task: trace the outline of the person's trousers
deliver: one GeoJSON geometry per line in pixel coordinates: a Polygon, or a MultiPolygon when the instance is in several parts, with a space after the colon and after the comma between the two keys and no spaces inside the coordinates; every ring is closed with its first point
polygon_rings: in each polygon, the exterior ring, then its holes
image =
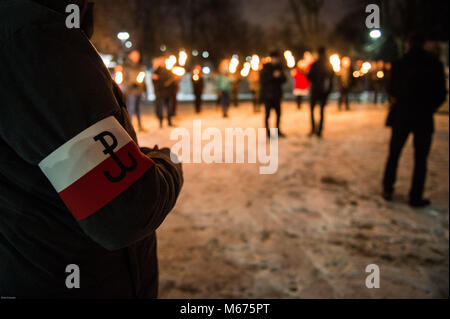
{"type": "Polygon", "coordinates": [[[202,94],[200,93],[196,93],[195,96],[195,103],[194,101],[195,107],[195,111],[196,113],[200,113],[201,111],[202,98],[202,94]]]}
{"type": "Polygon", "coordinates": [[[177,94],[174,94],[171,98],[170,108],[171,112],[171,116],[176,116],[177,112],[177,105],[178,103],[177,98],[177,94]]]}
{"type": "Polygon", "coordinates": [[[141,120],[141,95],[133,95],[133,94],[127,96],[127,107],[130,118],[130,121],[132,118],[134,113],[136,115],[139,127],[143,126],[142,125],[141,120]]]}
{"type": "Polygon", "coordinates": [[[415,132],[405,128],[399,128],[393,127],[390,145],[389,156],[387,162],[383,181],[384,191],[391,194],[394,190],[394,185],[396,181],[398,164],[401,153],[410,133],[413,133],[414,137],[414,167],[412,184],[409,196],[411,200],[419,200],[423,197],[425,181],[426,181],[427,163],[428,156],[430,152],[433,132],[415,132]]]}
{"type": "Polygon", "coordinates": [[[251,91],[252,95],[253,108],[255,113],[260,111],[260,96],[259,91],[255,90],[253,90],[251,91]]]}
{"type": "Polygon", "coordinates": [[[264,105],[265,103],[265,125],[266,129],[269,129],[269,122],[270,114],[272,109],[275,110],[276,114],[276,126],[279,130],[280,129],[281,111],[281,100],[278,98],[274,98],[270,99],[266,99],[264,105]]]}
{"type": "Polygon", "coordinates": [[[321,137],[322,133],[324,124],[324,112],[327,101],[327,97],[319,97],[311,96],[310,112],[311,114],[311,134],[316,134],[321,137]],[[320,118],[319,125],[316,124],[314,111],[315,109],[316,104],[319,104],[320,108],[320,118]]]}
{"type": "Polygon", "coordinates": [[[301,109],[301,104],[302,106],[304,96],[302,95],[298,95],[296,96],[297,108],[300,109],[301,109]]]}
{"type": "Polygon", "coordinates": [[[164,117],[164,108],[166,111],[168,122],[168,124],[171,125],[172,107],[172,100],[171,96],[166,98],[157,98],[155,102],[156,108],[156,113],[161,125],[163,121],[164,117]]]}
{"type": "Polygon", "coordinates": [[[239,106],[239,88],[233,88],[232,90],[232,94],[231,98],[234,106],[239,106]]]}
{"type": "Polygon", "coordinates": [[[338,104],[339,111],[340,110],[341,110],[342,105],[345,101],[346,110],[350,110],[349,103],[349,89],[347,88],[341,88],[340,93],[338,104]]]}
{"type": "Polygon", "coordinates": [[[220,97],[220,101],[222,108],[224,118],[228,116],[228,111],[230,104],[230,92],[228,91],[221,91],[220,97]]]}

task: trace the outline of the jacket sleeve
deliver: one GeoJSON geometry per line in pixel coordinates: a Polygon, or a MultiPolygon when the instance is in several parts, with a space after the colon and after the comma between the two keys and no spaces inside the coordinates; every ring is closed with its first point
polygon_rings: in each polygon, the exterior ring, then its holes
{"type": "Polygon", "coordinates": [[[50,182],[41,186],[49,189],[56,206],[64,207],[65,213],[73,215],[81,228],[90,238],[108,250],[116,250],[130,245],[152,234],[174,206],[183,182],[181,166],[172,163],[169,156],[162,152],[139,149],[128,115],[114,93],[115,87],[109,73],[95,49],[81,31],[74,29],[67,29],[62,18],[58,23],[29,25],[12,31],[0,47],[0,58],[3,70],[0,74],[0,93],[4,103],[0,120],[0,136],[16,153],[22,160],[38,168],[38,164],[50,182]],[[133,173],[126,173],[121,180],[105,181],[107,170],[115,177],[120,170],[117,163],[135,159],[136,164],[133,173]],[[121,135],[114,144],[109,134],[98,128],[100,123],[110,123],[121,135]],[[45,173],[41,166],[50,156],[54,160],[48,165],[49,175],[45,173]],[[122,143],[125,147],[116,153],[107,149],[122,143]],[[107,169],[93,173],[100,165],[110,165],[107,169]],[[100,138],[96,141],[86,137],[94,136],[100,138]],[[60,180],[54,182],[48,175],[60,180]],[[118,153],[124,149],[124,156],[118,153]],[[77,175],[72,180],[68,177],[77,175]]]}

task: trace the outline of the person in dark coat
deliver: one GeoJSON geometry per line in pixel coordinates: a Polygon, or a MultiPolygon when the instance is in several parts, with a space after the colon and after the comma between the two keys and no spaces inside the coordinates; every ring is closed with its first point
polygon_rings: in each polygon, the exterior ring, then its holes
{"type": "Polygon", "coordinates": [[[430,151],[434,129],[434,122],[433,115],[446,99],[446,88],[443,64],[436,58],[424,50],[424,41],[418,36],[413,36],[409,42],[409,51],[400,60],[393,64],[388,88],[388,92],[393,103],[386,124],[392,128],[392,135],[390,145],[389,155],[386,166],[383,183],[385,200],[392,200],[398,163],[401,152],[410,134],[414,135],[414,169],[411,189],[409,195],[411,206],[416,207],[428,206],[431,202],[423,197],[427,166],[427,159],[430,151]]]}
{"type": "Polygon", "coordinates": [[[320,139],[322,136],[324,121],[324,110],[328,100],[329,95],[332,89],[334,73],[331,65],[326,56],[326,49],[322,46],[318,51],[319,55],[318,59],[313,64],[308,75],[308,78],[311,83],[310,95],[311,93],[310,101],[311,123],[311,131],[310,136],[317,135],[320,139]],[[319,125],[316,124],[314,116],[314,112],[316,104],[319,104],[320,108],[320,120],[319,125]]]}
{"type": "Polygon", "coordinates": [[[204,78],[202,73],[202,69],[200,65],[198,65],[194,67],[192,77],[193,93],[194,91],[195,101],[194,103],[195,107],[195,112],[197,113],[201,113],[202,100],[202,96],[204,88],[204,78]]]}
{"type": "Polygon", "coordinates": [[[123,96],[83,29],[67,29],[65,7],[74,3],[85,9],[85,0],[0,1],[0,58],[2,65],[0,76],[0,95],[2,99],[0,128],[0,296],[18,298],[156,298],[158,289],[158,269],[155,231],[175,205],[183,183],[181,165],[173,163],[169,149],[140,148],[133,128],[130,122],[123,96]]]}
{"type": "Polygon", "coordinates": [[[154,88],[155,96],[155,104],[156,114],[159,120],[161,129],[163,127],[164,111],[166,112],[167,116],[168,126],[170,127],[174,124],[172,123],[173,109],[173,104],[174,86],[176,86],[176,80],[174,76],[165,66],[165,57],[160,57],[154,59],[153,63],[154,71],[152,75],[152,79],[154,88]]]}
{"type": "Polygon", "coordinates": [[[264,65],[260,75],[261,91],[261,99],[265,106],[265,124],[268,136],[270,136],[269,123],[271,109],[275,111],[277,116],[276,125],[278,129],[278,137],[284,137],[286,136],[280,131],[281,108],[281,102],[283,93],[282,90],[282,86],[286,81],[286,77],[281,62],[280,56],[278,52],[272,52],[270,56],[271,62],[264,65]]]}

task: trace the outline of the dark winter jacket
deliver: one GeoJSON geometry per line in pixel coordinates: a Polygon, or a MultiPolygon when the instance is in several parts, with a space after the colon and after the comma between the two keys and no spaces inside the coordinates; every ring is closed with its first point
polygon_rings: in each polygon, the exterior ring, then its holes
{"type": "Polygon", "coordinates": [[[156,298],[158,286],[155,231],[175,204],[182,185],[181,167],[172,163],[167,153],[140,149],[120,92],[98,54],[82,31],[65,27],[65,16],[28,0],[0,0],[0,7],[0,102],[0,297],[74,298],[156,298]],[[68,288],[66,280],[71,273],[66,273],[67,265],[77,265],[80,271],[80,288],[68,288]]]}
{"type": "Polygon", "coordinates": [[[446,99],[446,85],[443,65],[439,60],[429,53],[422,49],[413,49],[393,65],[388,86],[388,91],[394,102],[389,115],[388,124],[392,126],[403,127],[414,130],[421,130],[429,132],[434,130],[433,115],[446,99]]]}
{"type": "Polygon", "coordinates": [[[262,101],[273,100],[275,99],[279,101],[282,97],[283,92],[282,89],[283,84],[287,81],[281,64],[275,65],[271,63],[266,63],[263,68],[260,75],[261,93],[261,97],[262,101]],[[279,71],[280,75],[279,77],[275,77],[274,75],[276,71],[279,71]]]}
{"type": "Polygon", "coordinates": [[[308,75],[308,79],[311,83],[311,87],[310,91],[312,96],[321,97],[327,97],[331,92],[333,87],[333,83],[334,73],[332,68],[330,64],[325,57],[320,57],[311,67],[308,75]]]}
{"type": "Polygon", "coordinates": [[[159,67],[154,73],[154,80],[153,80],[155,95],[157,99],[171,98],[175,89],[173,88],[177,85],[176,80],[174,76],[170,71],[163,67],[159,67]]]}

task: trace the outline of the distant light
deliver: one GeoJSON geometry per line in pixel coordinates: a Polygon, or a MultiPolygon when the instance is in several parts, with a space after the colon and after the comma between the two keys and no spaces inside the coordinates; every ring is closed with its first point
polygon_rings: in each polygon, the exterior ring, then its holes
{"type": "Polygon", "coordinates": [[[109,68],[109,67],[113,67],[113,61],[112,63],[113,56],[111,55],[106,55],[100,54],[101,57],[105,66],[109,68]]]}
{"type": "Polygon", "coordinates": [[[198,74],[194,74],[193,77],[193,81],[198,81],[200,78],[198,74]]]}
{"type": "Polygon", "coordinates": [[[368,72],[372,67],[370,63],[368,62],[364,62],[362,66],[361,71],[363,74],[367,74],[368,72]]]}
{"type": "Polygon", "coordinates": [[[166,45],[161,45],[160,47],[160,51],[165,52],[167,49],[166,45]]]}
{"type": "Polygon", "coordinates": [[[117,38],[122,41],[125,41],[129,39],[130,38],[130,34],[127,32],[120,32],[117,34],[117,38]]]}
{"type": "Polygon", "coordinates": [[[115,82],[119,85],[123,83],[123,73],[122,71],[118,71],[117,73],[116,71],[115,78],[115,82]]]}
{"type": "Polygon", "coordinates": [[[284,57],[287,58],[288,57],[293,56],[293,55],[292,51],[288,50],[287,49],[284,53],[284,57]]]}
{"type": "Polygon", "coordinates": [[[252,58],[251,56],[248,56],[245,58],[246,62],[250,62],[252,58]]]}
{"type": "Polygon", "coordinates": [[[354,71],[353,73],[353,77],[356,78],[360,77],[361,75],[362,74],[358,71],[354,71]]]}
{"type": "Polygon", "coordinates": [[[269,56],[270,57],[266,57],[262,58],[261,62],[263,63],[261,64],[266,64],[271,62],[271,57],[269,56]]]}
{"type": "Polygon", "coordinates": [[[376,29],[376,30],[369,31],[371,32],[369,34],[372,39],[377,39],[381,37],[382,35],[381,31],[376,29]]]}
{"type": "Polygon", "coordinates": [[[202,57],[206,59],[207,58],[209,57],[209,52],[208,51],[204,51],[202,54],[202,57]]]}
{"type": "Polygon", "coordinates": [[[176,66],[178,67],[174,67],[172,71],[173,73],[174,74],[180,77],[184,76],[186,71],[185,70],[183,67],[176,66]]]}
{"type": "Polygon", "coordinates": [[[210,67],[206,66],[202,68],[202,72],[207,75],[208,75],[212,72],[211,71],[210,67]]]}
{"type": "Polygon", "coordinates": [[[192,53],[193,56],[196,57],[199,55],[199,51],[195,50],[193,50],[192,53]]]}
{"type": "Polygon", "coordinates": [[[141,71],[138,75],[136,80],[137,80],[138,83],[143,83],[143,82],[145,78],[145,72],[143,72],[141,71]]]}
{"type": "Polygon", "coordinates": [[[259,70],[260,60],[259,56],[255,54],[254,54],[251,59],[251,67],[253,71],[257,71],[259,70]]]}
{"type": "Polygon", "coordinates": [[[239,60],[237,55],[233,55],[233,56],[229,64],[229,72],[232,74],[236,73],[237,69],[239,65],[239,60]]]}
{"type": "Polygon", "coordinates": [[[179,65],[181,66],[185,66],[187,61],[188,57],[187,53],[183,50],[182,49],[179,53],[179,59],[178,57],[179,65]]]}
{"type": "Polygon", "coordinates": [[[170,70],[172,70],[177,62],[176,56],[172,55],[170,57],[165,60],[165,64],[167,69],[170,70]]]}
{"type": "Polygon", "coordinates": [[[287,49],[284,53],[284,56],[286,60],[287,66],[290,68],[294,68],[296,63],[295,61],[295,57],[293,56],[292,51],[288,50],[287,49]]]}
{"type": "Polygon", "coordinates": [[[378,71],[377,73],[377,77],[380,79],[384,78],[384,72],[382,71],[378,71]]]}
{"type": "Polygon", "coordinates": [[[240,73],[242,77],[247,77],[249,74],[251,67],[251,66],[250,62],[245,62],[244,66],[240,73]]]}
{"type": "Polygon", "coordinates": [[[341,62],[340,58],[338,54],[333,54],[330,58],[330,62],[333,68],[334,72],[339,72],[341,68],[341,62]]]}
{"type": "Polygon", "coordinates": [[[131,48],[133,46],[132,42],[128,41],[125,43],[125,47],[127,48],[131,48]]]}

